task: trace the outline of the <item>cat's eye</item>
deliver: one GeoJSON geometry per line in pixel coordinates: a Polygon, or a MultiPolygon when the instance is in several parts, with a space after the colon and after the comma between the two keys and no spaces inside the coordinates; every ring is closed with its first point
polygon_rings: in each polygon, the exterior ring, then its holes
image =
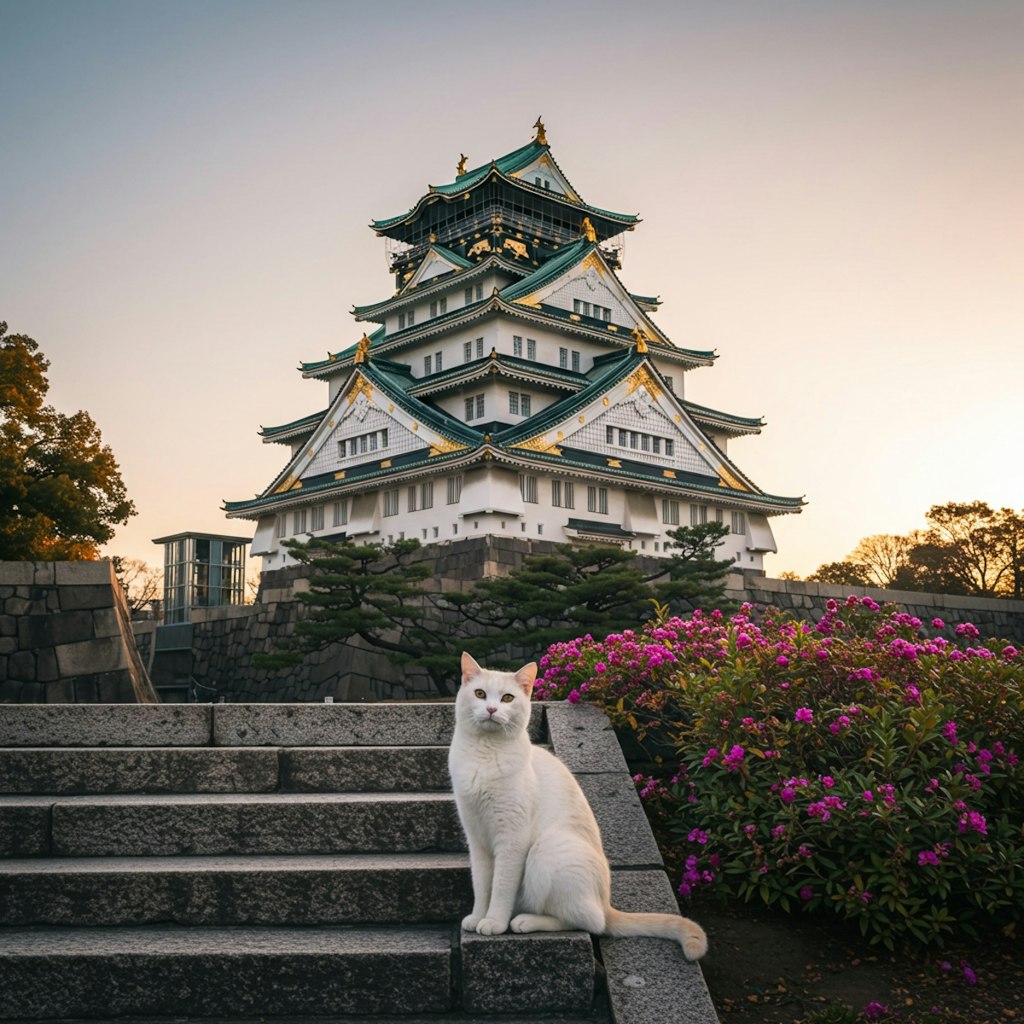
{"type": "Polygon", "coordinates": [[[514,695],[509,693],[505,693],[501,698],[501,703],[511,703],[514,699],[514,695]]]}
{"type": "Polygon", "coordinates": [[[485,691],[481,689],[475,689],[475,696],[479,699],[485,699],[486,695],[485,691]]]}

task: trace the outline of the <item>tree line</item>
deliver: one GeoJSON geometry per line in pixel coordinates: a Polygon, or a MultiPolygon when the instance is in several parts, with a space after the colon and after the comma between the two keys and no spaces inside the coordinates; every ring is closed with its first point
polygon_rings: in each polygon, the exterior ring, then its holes
{"type": "Polygon", "coordinates": [[[927,528],[905,535],[881,534],[864,537],[844,560],[824,564],[807,577],[808,581],[973,596],[1024,598],[1024,514],[1009,508],[993,509],[984,501],[932,505],[925,517],[927,528]]]}

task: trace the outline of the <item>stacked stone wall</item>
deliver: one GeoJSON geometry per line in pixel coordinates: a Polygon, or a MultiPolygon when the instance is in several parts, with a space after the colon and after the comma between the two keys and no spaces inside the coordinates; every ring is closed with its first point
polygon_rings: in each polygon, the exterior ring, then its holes
{"type": "Polygon", "coordinates": [[[157,700],[133,638],[127,602],[109,561],[86,562],[0,562],[0,703],[149,703],[157,700]]]}
{"type": "Polygon", "coordinates": [[[894,603],[926,624],[939,617],[948,626],[969,622],[978,628],[983,638],[992,638],[1024,643],[1024,601],[890,590],[869,587],[841,586],[775,579],[765,577],[733,575],[729,579],[727,595],[738,602],[748,601],[757,606],[771,606],[786,610],[798,618],[817,622],[825,613],[828,600],[835,600],[841,603],[850,595],[870,598],[879,604],[894,603]]]}
{"type": "MultiPolygon", "coordinates": [[[[437,696],[431,680],[418,669],[397,665],[385,654],[357,645],[336,645],[315,654],[297,668],[274,671],[253,668],[252,653],[271,650],[271,636],[291,633],[303,608],[294,595],[307,587],[304,567],[298,566],[265,573],[256,605],[240,608],[207,610],[194,617],[194,679],[231,702],[323,701],[326,696],[338,701],[396,700],[437,696]]],[[[828,599],[843,601],[849,593],[871,597],[880,604],[894,602],[926,623],[939,616],[950,626],[967,621],[974,623],[984,635],[1024,643],[1024,602],[888,591],[772,579],[749,573],[729,575],[726,595],[736,601],[781,608],[804,620],[817,621],[825,614],[828,599]]],[[[521,566],[524,556],[552,549],[552,543],[512,538],[473,538],[460,542],[421,549],[417,556],[431,561],[434,571],[431,586],[436,592],[467,589],[484,576],[502,576],[521,566]]],[[[657,561],[646,557],[642,567],[653,572],[657,561]]],[[[438,629],[446,628],[442,617],[438,617],[438,629]]],[[[524,661],[538,654],[524,651],[524,661]]]]}

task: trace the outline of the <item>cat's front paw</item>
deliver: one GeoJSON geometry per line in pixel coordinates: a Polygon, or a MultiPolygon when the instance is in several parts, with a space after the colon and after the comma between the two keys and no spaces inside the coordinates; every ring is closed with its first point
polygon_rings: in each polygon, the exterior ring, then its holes
{"type": "Polygon", "coordinates": [[[505,933],[508,928],[508,921],[492,918],[483,918],[478,923],[476,927],[477,933],[483,935],[496,935],[505,933]]]}
{"type": "Polygon", "coordinates": [[[469,932],[477,932],[477,927],[482,918],[478,915],[470,914],[465,917],[462,922],[462,930],[469,932]]]}

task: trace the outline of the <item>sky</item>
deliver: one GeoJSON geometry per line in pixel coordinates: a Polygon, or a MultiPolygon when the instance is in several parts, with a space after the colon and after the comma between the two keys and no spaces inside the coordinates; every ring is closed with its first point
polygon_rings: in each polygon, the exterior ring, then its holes
{"type": "Polygon", "coordinates": [[[779,551],[765,560],[769,576],[844,558],[862,536],[920,529],[932,504],[980,499],[996,507],[1024,508],[1021,414],[1024,374],[1024,3],[1005,0],[584,0],[326,2],[246,0],[0,0],[0,320],[35,339],[50,362],[50,400],[61,412],[89,411],[115,455],[138,513],[103,550],[158,565],[163,555],[151,539],[187,530],[247,534],[255,524],[225,518],[220,503],[260,493],[284,465],[287,449],[259,442],[258,428],[290,421],[326,406],[326,384],[301,378],[296,366],[348,346],[363,334],[348,311],[391,294],[384,247],[367,222],[405,211],[433,184],[451,182],[461,152],[473,167],[527,143],[541,114],[555,158],[587,203],[644,219],[627,239],[621,278],[632,292],[662,296],[656,322],[680,347],[716,350],[717,364],[686,374],[687,399],[767,422],[762,434],[732,442],[730,455],[765,492],[806,497],[803,513],[772,519],[779,551]]]}

